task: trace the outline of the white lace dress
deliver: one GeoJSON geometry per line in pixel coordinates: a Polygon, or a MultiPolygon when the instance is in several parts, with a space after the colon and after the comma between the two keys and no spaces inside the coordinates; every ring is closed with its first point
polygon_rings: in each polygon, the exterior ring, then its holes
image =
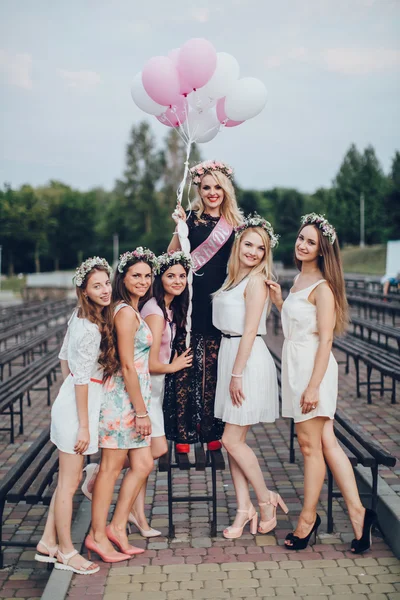
{"type": "Polygon", "coordinates": [[[71,317],[59,356],[62,361],[67,359],[70,373],[63,383],[56,399],[53,404],[51,414],[51,440],[59,450],[69,454],[75,454],[74,450],[79,424],[75,392],[75,386],[88,384],[88,409],[90,444],[85,454],[92,454],[98,452],[98,438],[100,406],[103,392],[102,379],[102,369],[98,363],[101,335],[97,325],[86,319],[77,318],[76,310],[71,317]]]}

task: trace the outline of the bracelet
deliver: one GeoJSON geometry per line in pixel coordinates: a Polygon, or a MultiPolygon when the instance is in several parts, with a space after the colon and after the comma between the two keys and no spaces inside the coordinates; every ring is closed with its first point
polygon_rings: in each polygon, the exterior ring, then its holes
{"type": "Polygon", "coordinates": [[[141,415],[137,414],[136,413],[136,418],[144,418],[148,417],[149,413],[147,411],[146,413],[141,415]]]}
{"type": "Polygon", "coordinates": [[[237,378],[242,378],[243,376],[243,374],[238,375],[238,374],[231,373],[231,376],[237,378]]]}

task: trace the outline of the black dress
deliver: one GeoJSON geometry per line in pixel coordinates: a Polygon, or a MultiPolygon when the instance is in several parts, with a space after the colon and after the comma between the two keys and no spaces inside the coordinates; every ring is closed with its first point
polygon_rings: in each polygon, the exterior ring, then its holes
{"type": "MultiPolygon", "coordinates": [[[[222,421],[214,418],[214,407],[217,373],[217,358],[222,334],[212,324],[212,294],[222,286],[227,274],[227,265],[234,238],[233,232],[224,245],[193,277],[191,348],[193,353],[193,363],[192,367],[167,376],[165,381],[164,410],[165,431],[167,439],[180,443],[208,442],[221,439],[223,433],[224,425],[222,421]]],[[[219,217],[213,217],[204,213],[199,220],[192,211],[187,220],[191,250],[196,248],[205,241],[219,221],[219,217]]],[[[185,349],[185,330],[176,335],[173,350],[181,354],[185,349]]]]}

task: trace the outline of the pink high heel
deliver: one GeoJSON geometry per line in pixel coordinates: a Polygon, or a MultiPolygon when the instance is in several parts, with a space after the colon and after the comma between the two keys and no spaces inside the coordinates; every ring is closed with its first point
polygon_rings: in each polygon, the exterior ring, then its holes
{"type": "Polygon", "coordinates": [[[113,534],[110,528],[110,526],[106,526],[106,533],[108,538],[111,542],[115,544],[122,553],[127,555],[132,556],[144,553],[145,551],[144,549],[130,545],[129,544],[127,548],[123,548],[121,543],[117,537],[113,534]]]}
{"type": "Polygon", "coordinates": [[[81,487],[82,493],[92,502],[92,492],[93,491],[89,491],[89,485],[91,486],[91,490],[93,489],[94,482],[97,476],[99,469],[99,465],[95,463],[90,463],[82,470],[85,474],[85,479],[81,487]]]}
{"type": "Polygon", "coordinates": [[[251,506],[248,510],[244,510],[238,509],[237,512],[240,513],[247,513],[248,518],[245,522],[242,527],[234,527],[230,526],[223,531],[223,536],[227,539],[236,539],[241,537],[243,533],[243,530],[247,523],[250,523],[250,533],[254,535],[257,533],[257,527],[258,515],[253,506],[251,506]],[[250,514],[253,509],[254,513],[250,514]]]}
{"type": "Polygon", "coordinates": [[[259,506],[274,505],[274,513],[272,518],[267,521],[260,520],[258,530],[259,533],[265,534],[271,531],[276,527],[277,523],[276,513],[276,509],[279,504],[286,515],[289,511],[285,503],[279,494],[270,491],[270,498],[268,502],[259,503],[259,506]]]}
{"type": "Polygon", "coordinates": [[[94,540],[91,535],[87,534],[85,541],[85,546],[88,552],[89,561],[91,558],[91,553],[94,552],[100,557],[103,562],[110,563],[116,563],[131,559],[130,555],[124,554],[117,552],[112,555],[108,555],[103,552],[99,546],[94,540]]]}

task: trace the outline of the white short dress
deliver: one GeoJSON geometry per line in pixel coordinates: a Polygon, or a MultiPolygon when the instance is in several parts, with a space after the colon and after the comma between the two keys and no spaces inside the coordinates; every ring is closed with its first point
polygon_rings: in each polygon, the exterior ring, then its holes
{"type": "Polygon", "coordinates": [[[97,325],[86,319],[78,318],[76,310],[71,317],[59,356],[60,360],[67,360],[70,373],[63,383],[53,404],[51,412],[51,440],[60,451],[70,454],[75,454],[74,448],[79,427],[79,421],[76,403],[75,386],[88,384],[88,414],[90,441],[89,446],[84,454],[92,454],[98,451],[99,416],[103,392],[102,379],[103,373],[98,361],[101,339],[101,335],[97,325]]]}
{"type": "MultiPolygon", "coordinates": [[[[151,315],[156,315],[161,316],[164,320],[164,327],[162,335],[159,356],[159,361],[167,365],[170,361],[172,344],[175,334],[175,324],[172,322],[173,314],[172,310],[167,309],[167,314],[169,321],[165,320],[162,309],[158,305],[154,297],[145,303],[140,312],[141,316],[144,320],[151,315]]],[[[163,406],[165,382],[165,374],[151,374],[151,401],[149,407],[149,412],[152,428],[152,438],[165,436],[163,406]]]]}
{"type": "MultiPolygon", "coordinates": [[[[262,422],[274,422],[279,416],[279,408],[278,385],[275,364],[269,351],[261,335],[266,335],[267,301],[258,328],[258,335],[255,339],[251,352],[243,372],[243,391],[245,398],[241,407],[234,406],[230,397],[229,388],[232,371],[240,343],[241,337],[222,338],[218,356],[218,372],[215,402],[215,417],[219,418],[226,423],[244,426],[256,424],[262,422]]],[[[241,336],[244,332],[245,318],[245,300],[244,293],[250,278],[246,278],[231,290],[221,292],[213,298],[213,324],[224,334],[241,336]]]]}
{"type": "Polygon", "coordinates": [[[285,337],[282,356],[282,416],[292,418],[296,423],[322,416],[333,419],[336,411],[338,388],[338,365],[331,351],[327,369],[319,389],[319,401],[316,408],[307,414],[302,414],[300,404],[301,397],[308,385],[313,371],[315,359],[319,343],[319,338],[317,326],[317,309],[308,299],[312,291],[325,280],[321,279],[312,285],[297,292],[290,292],[283,305],[281,315],[283,332],[285,337]]]}

